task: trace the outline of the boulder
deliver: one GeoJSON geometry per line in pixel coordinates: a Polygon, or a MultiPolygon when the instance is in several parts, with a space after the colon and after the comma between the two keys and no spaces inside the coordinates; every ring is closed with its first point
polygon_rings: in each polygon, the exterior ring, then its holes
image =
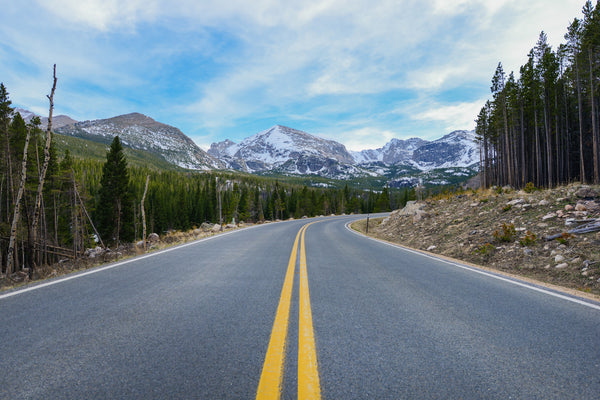
{"type": "Polygon", "coordinates": [[[521,204],[525,202],[525,200],[521,198],[517,199],[515,199],[508,202],[507,205],[513,206],[514,205],[521,204]]]}
{"type": "Polygon", "coordinates": [[[211,230],[214,233],[219,232],[221,231],[221,227],[220,224],[214,224],[211,230]]]}
{"type": "Polygon", "coordinates": [[[201,224],[200,229],[205,232],[210,232],[212,230],[213,226],[213,224],[206,222],[205,222],[201,224]]]}
{"type": "Polygon", "coordinates": [[[583,204],[581,203],[577,203],[575,207],[575,211],[587,211],[587,207],[583,204]]]}
{"type": "Polygon", "coordinates": [[[148,242],[153,243],[159,242],[160,240],[160,238],[158,234],[156,233],[150,233],[152,234],[148,235],[148,242]]]}
{"type": "Polygon", "coordinates": [[[586,199],[591,199],[599,196],[598,192],[586,185],[583,186],[582,186],[575,192],[575,196],[579,198],[586,199]]]}
{"type": "Polygon", "coordinates": [[[88,257],[89,258],[95,258],[105,253],[105,250],[98,246],[92,249],[93,248],[90,248],[86,249],[84,256],[88,257]]]}
{"type": "Polygon", "coordinates": [[[428,218],[430,215],[426,211],[422,210],[416,210],[413,216],[413,222],[417,222],[425,218],[428,218]]]}
{"type": "Polygon", "coordinates": [[[554,213],[550,213],[542,217],[542,220],[545,221],[549,219],[555,218],[556,216],[556,214],[554,213]]]}
{"type": "Polygon", "coordinates": [[[426,207],[425,203],[419,203],[415,201],[408,201],[403,209],[399,210],[398,211],[398,215],[413,216],[417,214],[417,212],[422,210],[426,207]]]}

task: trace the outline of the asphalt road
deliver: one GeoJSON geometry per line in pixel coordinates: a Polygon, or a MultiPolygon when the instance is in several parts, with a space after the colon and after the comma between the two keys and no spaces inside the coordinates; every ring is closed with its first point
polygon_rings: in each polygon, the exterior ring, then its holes
{"type": "MultiPolygon", "coordinates": [[[[299,220],[249,228],[81,274],[30,290],[0,294],[0,399],[255,399],[295,239],[301,227],[312,220],[299,220]]],[[[600,391],[600,304],[578,302],[365,238],[348,230],[344,224],[355,217],[329,217],[305,228],[306,266],[321,395],[325,399],[511,399],[599,399],[600,391]]],[[[285,367],[281,382],[282,398],[296,399],[303,362],[298,363],[299,301],[299,265],[295,268],[285,348],[285,367]]]]}

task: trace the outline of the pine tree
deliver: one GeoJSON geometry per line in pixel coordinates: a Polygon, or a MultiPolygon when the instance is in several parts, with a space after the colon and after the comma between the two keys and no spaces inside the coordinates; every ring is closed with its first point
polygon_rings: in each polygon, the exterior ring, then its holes
{"type": "Polygon", "coordinates": [[[133,202],[129,187],[129,173],[127,167],[127,163],[119,137],[117,135],[113,141],[107,154],[107,160],[103,167],[102,177],[100,183],[98,203],[96,208],[99,232],[103,240],[107,243],[115,244],[119,245],[120,242],[129,242],[134,239],[133,202]]]}

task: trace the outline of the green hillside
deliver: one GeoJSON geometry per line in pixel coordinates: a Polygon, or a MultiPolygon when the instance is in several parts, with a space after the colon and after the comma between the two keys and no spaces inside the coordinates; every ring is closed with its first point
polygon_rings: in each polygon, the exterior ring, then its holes
{"type": "MultiPolygon", "coordinates": [[[[54,133],[54,142],[58,151],[59,157],[63,156],[66,149],[68,149],[73,157],[84,160],[106,161],[106,155],[109,148],[108,144],[97,142],[95,141],[54,133]]],[[[129,164],[133,166],[151,168],[149,169],[170,170],[181,170],[181,168],[169,163],[163,158],[155,154],[146,151],[129,148],[124,146],[124,150],[129,164]]]]}

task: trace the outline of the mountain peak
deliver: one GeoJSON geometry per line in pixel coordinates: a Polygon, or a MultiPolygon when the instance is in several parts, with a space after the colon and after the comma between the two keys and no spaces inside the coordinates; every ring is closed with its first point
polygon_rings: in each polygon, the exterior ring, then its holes
{"type": "Polygon", "coordinates": [[[106,119],[80,122],[57,129],[56,132],[72,136],[80,137],[106,143],[110,143],[114,137],[118,135],[127,147],[146,151],[160,155],[169,163],[188,169],[197,169],[204,170],[223,167],[223,163],[215,159],[201,149],[188,137],[175,127],[158,122],[151,118],[139,113],[135,112],[106,119]]]}

